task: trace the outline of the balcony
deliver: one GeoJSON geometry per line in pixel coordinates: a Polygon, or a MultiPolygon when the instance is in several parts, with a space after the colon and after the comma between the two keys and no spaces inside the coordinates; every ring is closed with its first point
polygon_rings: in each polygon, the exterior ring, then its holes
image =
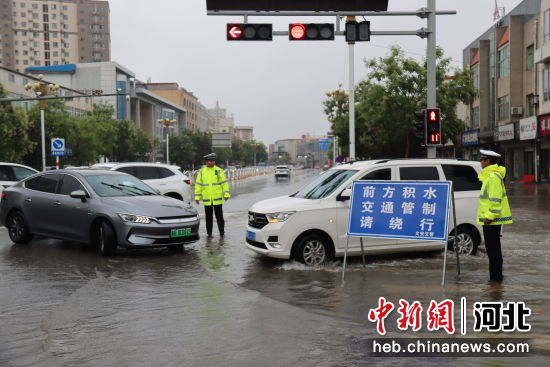
{"type": "Polygon", "coordinates": [[[543,63],[550,60],[550,42],[548,42],[543,44],[541,48],[535,50],[534,57],[535,64],[536,63],[543,63]]]}

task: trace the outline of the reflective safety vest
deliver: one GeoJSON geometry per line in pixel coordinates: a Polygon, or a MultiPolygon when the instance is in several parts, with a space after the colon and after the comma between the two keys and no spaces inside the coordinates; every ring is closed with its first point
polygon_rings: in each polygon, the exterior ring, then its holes
{"type": "Polygon", "coordinates": [[[198,172],[195,184],[195,200],[201,200],[205,206],[216,205],[222,204],[225,198],[230,198],[229,187],[226,178],[222,169],[216,166],[210,168],[210,167],[205,166],[198,172]]]}
{"type": "Polygon", "coordinates": [[[477,220],[478,224],[484,224],[484,219],[489,219],[493,221],[488,225],[499,225],[512,223],[512,217],[505,188],[503,181],[506,173],[506,168],[495,164],[490,166],[485,167],[478,176],[478,180],[482,181],[481,194],[479,202],[477,220]]]}

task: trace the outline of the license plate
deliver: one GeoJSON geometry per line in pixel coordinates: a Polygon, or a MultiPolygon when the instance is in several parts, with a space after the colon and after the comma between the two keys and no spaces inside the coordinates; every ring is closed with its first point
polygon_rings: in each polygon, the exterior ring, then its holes
{"type": "Polygon", "coordinates": [[[173,238],[189,236],[192,234],[192,229],[190,228],[183,228],[181,229],[172,229],[170,233],[170,237],[173,238]]]}
{"type": "Polygon", "coordinates": [[[256,233],[251,231],[247,231],[247,239],[253,241],[257,240],[256,239],[256,233]]]}

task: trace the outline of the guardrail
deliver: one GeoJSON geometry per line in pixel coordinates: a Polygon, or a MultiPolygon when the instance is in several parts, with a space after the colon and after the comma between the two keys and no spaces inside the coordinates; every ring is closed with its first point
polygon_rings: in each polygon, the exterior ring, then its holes
{"type": "MultiPolygon", "coordinates": [[[[273,174],[275,170],[275,166],[267,166],[263,167],[249,167],[237,169],[224,170],[224,173],[228,181],[233,181],[245,179],[251,177],[263,175],[268,174],[273,174]]],[[[199,170],[188,170],[183,172],[184,174],[192,179],[193,185],[194,185],[199,170]]]]}

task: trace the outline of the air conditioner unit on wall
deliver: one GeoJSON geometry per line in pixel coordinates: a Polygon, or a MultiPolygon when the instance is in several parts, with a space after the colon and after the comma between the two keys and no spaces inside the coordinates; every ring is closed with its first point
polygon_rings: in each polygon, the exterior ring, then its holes
{"type": "Polygon", "coordinates": [[[519,106],[520,107],[511,107],[511,114],[514,115],[523,115],[523,107],[519,106]]]}

